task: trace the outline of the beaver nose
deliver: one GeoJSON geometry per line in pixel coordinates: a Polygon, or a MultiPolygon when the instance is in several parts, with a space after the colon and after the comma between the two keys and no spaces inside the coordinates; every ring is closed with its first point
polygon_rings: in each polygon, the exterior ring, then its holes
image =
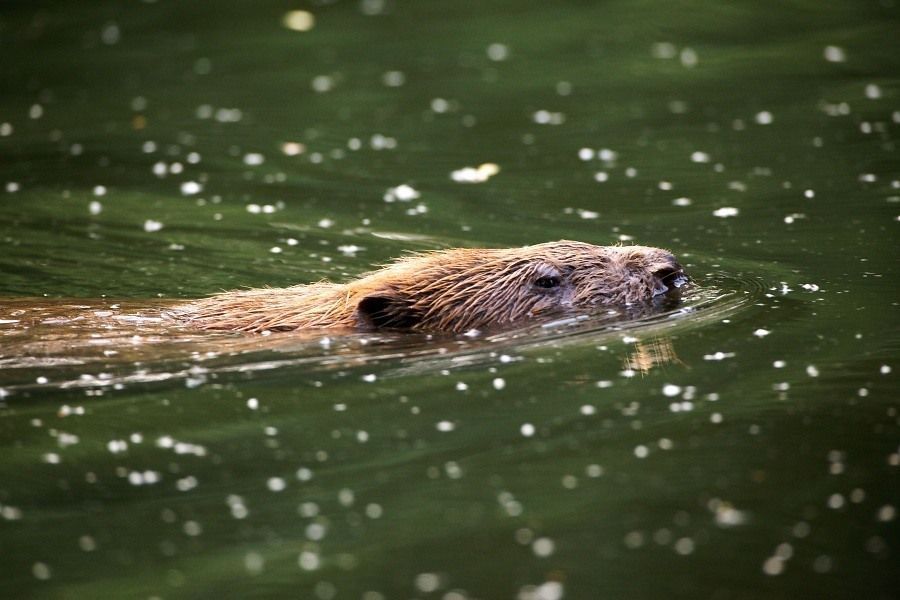
{"type": "Polygon", "coordinates": [[[680,287],[688,282],[688,278],[683,269],[674,256],[670,254],[665,256],[665,264],[652,273],[663,285],[666,291],[680,287]]]}

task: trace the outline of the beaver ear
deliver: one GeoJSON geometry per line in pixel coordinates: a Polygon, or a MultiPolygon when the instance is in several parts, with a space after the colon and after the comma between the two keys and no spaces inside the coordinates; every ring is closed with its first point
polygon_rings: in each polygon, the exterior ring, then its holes
{"type": "Polygon", "coordinates": [[[421,313],[415,310],[406,302],[394,297],[379,295],[371,295],[363,298],[357,305],[357,309],[360,320],[365,324],[375,328],[412,329],[421,322],[421,313]]]}

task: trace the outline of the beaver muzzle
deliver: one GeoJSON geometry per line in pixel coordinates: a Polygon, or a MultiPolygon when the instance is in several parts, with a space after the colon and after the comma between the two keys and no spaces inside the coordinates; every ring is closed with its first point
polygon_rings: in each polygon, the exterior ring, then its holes
{"type": "Polygon", "coordinates": [[[673,265],[656,271],[652,274],[656,277],[656,283],[653,294],[654,297],[669,293],[678,290],[690,281],[683,269],[678,263],[673,261],[673,265]]]}

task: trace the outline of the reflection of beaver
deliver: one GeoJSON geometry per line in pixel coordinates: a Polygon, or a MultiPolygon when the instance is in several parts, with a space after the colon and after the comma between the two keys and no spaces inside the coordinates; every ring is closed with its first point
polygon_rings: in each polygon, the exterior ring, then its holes
{"type": "Polygon", "coordinates": [[[390,328],[425,331],[459,332],[516,322],[534,316],[569,309],[583,309],[598,305],[622,305],[645,301],[679,287],[687,278],[673,255],[661,249],[639,246],[602,247],[580,242],[560,241],[519,248],[505,249],[454,249],[411,255],[346,284],[322,282],[279,289],[268,288],[226,292],[177,307],[167,314],[181,322],[204,329],[257,332],[332,327],[390,328]]]}

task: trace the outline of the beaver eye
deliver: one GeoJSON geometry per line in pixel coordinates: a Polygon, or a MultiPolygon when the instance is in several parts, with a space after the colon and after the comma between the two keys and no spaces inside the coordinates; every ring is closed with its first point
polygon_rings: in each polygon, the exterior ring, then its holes
{"type": "Polygon", "coordinates": [[[548,289],[560,286],[560,278],[555,276],[545,276],[537,279],[534,283],[537,287],[548,289]]]}

